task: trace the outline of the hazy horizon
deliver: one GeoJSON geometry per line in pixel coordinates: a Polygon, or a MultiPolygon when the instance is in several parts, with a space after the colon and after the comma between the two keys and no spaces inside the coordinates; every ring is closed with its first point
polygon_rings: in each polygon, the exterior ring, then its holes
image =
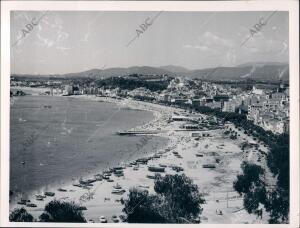
{"type": "MultiPolygon", "coordinates": [[[[142,66],[138,66],[120,67],[111,67],[105,68],[107,67],[99,68],[93,68],[82,71],[74,72],[61,73],[45,74],[37,74],[21,73],[17,73],[11,72],[11,75],[42,75],[40,76],[47,75],[63,75],[65,74],[78,73],[93,70],[104,70],[122,68],[140,67],[144,67],[159,68],[168,66],[181,67],[183,66],[173,65],[155,66],[148,66],[144,65],[142,66]]],[[[288,64],[288,62],[245,62],[247,63],[242,63],[235,66],[218,66],[206,68],[193,69],[189,69],[185,67],[182,67],[189,71],[200,70],[208,69],[212,68],[225,67],[237,67],[240,65],[249,64],[253,63],[253,64],[257,63],[262,64],[273,64],[271,63],[278,64],[288,64]]]]}
{"type": "Polygon", "coordinates": [[[22,34],[22,30],[33,18],[35,22],[45,11],[12,11],[11,16],[11,44],[17,43],[11,47],[11,74],[30,74],[41,75],[74,73],[93,69],[126,68],[134,66],[143,66],[158,67],[170,65],[183,67],[189,70],[212,68],[221,66],[226,67],[235,66],[250,62],[277,62],[288,63],[288,12],[276,12],[259,31],[249,38],[251,27],[260,22],[262,18],[266,19],[272,12],[237,12],[171,12],[163,11],[158,15],[158,12],[134,12],[121,11],[117,12],[73,11],[49,11],[33,29],[23,38],[16,42],[22,34]],[[151,19],[157,17],[147,29],[135,39],[140,24],[144,23],[147,18],[151,19]],[[133,39],[132,43],[128,44],[133,39]],[[245,44],[241,45],[246,40],[245,44]]]}

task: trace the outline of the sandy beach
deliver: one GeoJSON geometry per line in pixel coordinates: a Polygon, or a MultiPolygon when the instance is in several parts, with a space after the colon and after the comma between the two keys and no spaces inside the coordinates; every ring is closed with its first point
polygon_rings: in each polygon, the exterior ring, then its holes
{"type": "MultiPolygon", "coordinates": [[[[123,207],[120,201],[121,197],[126,198],[130,188],[135,187],[148,190],[153,193],[153,179],[150,179],[146,176],[156,174],[147,170],[149,165],[159,166],[160,165],[166,167],[165,171],[162,175],[166,174],[184,173],[194,181],[198,186],[199,190],[203,195],[206,201],[203,205],[203,211],[200,218],[202,223],[267,223],[268,217],[264,215],[262,219],[257,219],[255,215],[248,214],[243,208],[243,199],[233,189],[233,182],[240,171],[240,166],[243,160],[248,160],[257,161],[257,153],[252,153],[251,149],[242,152],[241,145],[244,141],[253,140],[236,129],[240,136],[235,141],[224,135],[224,128],[210,131],[210,137],[201,137],[197,140],[192,136],[191,131],[184,131],[179,128],[182,122],[168,121],[175,112],[183,112],[180,109],[128,99],[117,100],[112,98],[89,96],[77,96],[83,99],[90,99],[98,101],[113,102],[123,107],[150,111],[154,113],[155,118],[147,124],[127,130],[159,130],[158,136],[168,138],[168,142],[167,147],[147,154],[153,158],[145,165],[141,164],[135,165],[123,163],[124,176],[118,177],[112,174],[110,178],[114,182],[108,182],[105,180],[94,182],[90,189],[73,186],[79,180],[72,180],[67,184],[63,186],[53,186],[53,188],[47,190],[54,192],[55,196],[51,197],[47,196],[43,201],[37,201],[33,195],[29,200],[38,206],[34,208],[25,207],[36,219],[41,214],[45,205],[53,199],[72,201],[88,208],[82,212],[87,220],[92,220],[97,223],[102,215],[108,219],[108,222],[112,222],[111,217],[114,215],[121,216],[123,207]],[[113,187],[118,183],[126,192],[121,195],[112,194],[113,187]],[[216,168],[203,168],[204,164],[216,163],[216,168]],[[183,167],[183,171],[177,172],[172,168],[175,166],[183,167]],[[222,215],[216,213],[216,210],[222,210],[222,215]],[[58,191],[59,187],[67,191],[58,191]]],[[[11,209],[24,206],[12,202],[11,209]]],[[[98,173],[92,173],[83,179],[91,178],[98,173]]],[[[259,145],[259,149],[267,152],[267,148],[259,145]]],[[[227,124],[225,128],[234,128],[232,124],[227,124]]],[[[261,165],[266,161],[262,158],[261,165]]],[[[125,137],[136,137],[134,136],[122,136],[125,137]]]]}

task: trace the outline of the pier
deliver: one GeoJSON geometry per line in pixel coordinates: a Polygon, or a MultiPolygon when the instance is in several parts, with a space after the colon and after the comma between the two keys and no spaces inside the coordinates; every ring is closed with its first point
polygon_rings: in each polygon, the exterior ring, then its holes
{"type": "Polygon", "coordinates": [[[164,131],[158,130],[147,130],[149,131],[143,130],[131,130],[133,131],[129,130],[131,131],[119,131],[115,133],[118,135],[149,135],[161,133],[164,131]]]}

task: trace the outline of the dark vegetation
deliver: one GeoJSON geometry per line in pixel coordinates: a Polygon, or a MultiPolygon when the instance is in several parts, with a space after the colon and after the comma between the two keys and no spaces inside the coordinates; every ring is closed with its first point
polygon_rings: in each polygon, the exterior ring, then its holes
{"type": "Polygon", "coordinates": [[[156,194],[151,195],[146,191],[139,190],[134,188],[130,190],[127,200],[123,200],[124,207],[123,211],[127,214],[127,221],[130,223],[192,223],[201,222],[198,218],[202,211],[201,204],[205,203],[205,202],[198,190],[197,186],[191,182],[193,181],[186,176],[177,174],[175,175],[167,175],[163,177],[159,175],[155,176],[155,183],[154,189],[156,194]]]}
{"type": "Polygon", "coordinates": [[[21,209],[16,209],[12,211],[9,217],[9,220],[12,222],[33,222],[34,220],[32,215],[27,212],[25,208],[19,208],[21,209]]]}
{"type": "Polygon", "coordinates": [[[115,77],[111,77],[113,78],[109,78],[102,80],[97,80],[96,83],[98,87],[103,87],[106,89],[110,89],[119,88],[122,90],[133,90],[137,88],[143,87],[150,90],[151,91],[160,91],[164,90],[168,87],[169,83],[169,80],[148,81],[137,78],[133,78],[115,77]]]}
{"type": "MultiPolygon", "coordinates": [[[[85,223],[86,221],[81,210],[80,206],[77,205],[73,203],[66,202],[55,200],[53,200],[46,205],[44,211],[39,217],[39,222],[54,222],[59,223],[64,222],[81,223],[85,223]]],[[[9,218],[11,222],[32,222],[34,221],[33,216],[26,211],[26,209],[22,208],[20,209],[16,209],[12,211],[9,218]]]]}

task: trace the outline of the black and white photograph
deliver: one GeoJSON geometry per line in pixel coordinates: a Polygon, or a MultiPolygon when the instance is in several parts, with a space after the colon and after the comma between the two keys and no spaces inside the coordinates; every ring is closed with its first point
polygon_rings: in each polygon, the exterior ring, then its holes
{"type": "Polygon", "coordinates": [[[299,227],[299,26],[298,1],[276,1],[268,3],[247,1],[233,2],[126,2],[51,2],[25,2],[21,4],[3,3],[5,14],[1,20],[1,47],[5,42],[5,56],[1,53],[1,99],[1,219],[6,226],[42,226],[46,224],[69,224],[106,226],[112,223],[127,224],[248,224],[283,224],[287,227],[299,227]]]}

